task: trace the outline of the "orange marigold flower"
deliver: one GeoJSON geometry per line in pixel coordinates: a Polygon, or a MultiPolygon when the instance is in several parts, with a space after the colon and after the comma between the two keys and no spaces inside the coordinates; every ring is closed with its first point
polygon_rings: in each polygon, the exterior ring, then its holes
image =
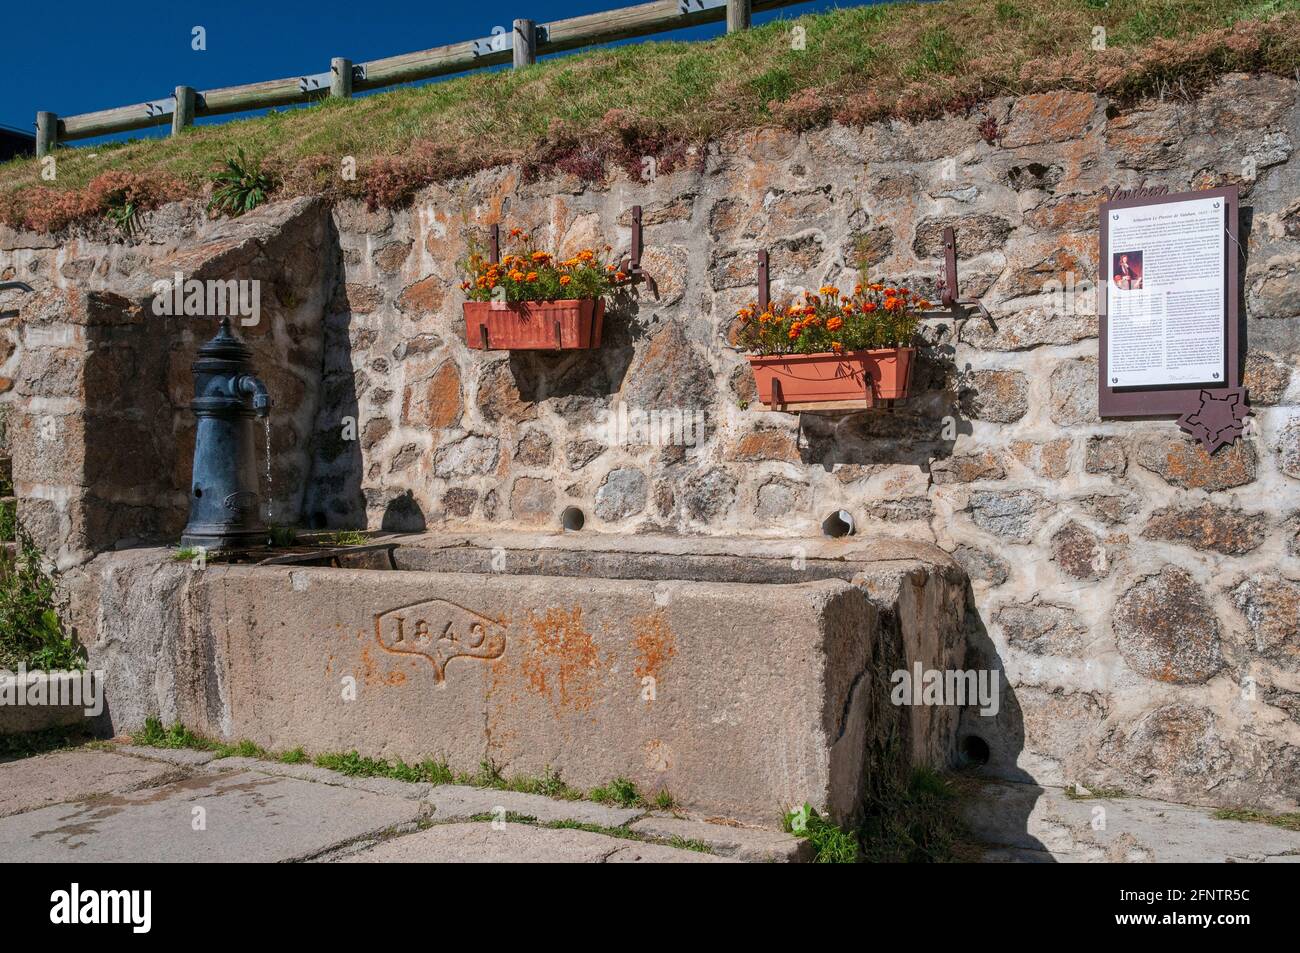
{"type": "Polygon", "coordinates": [[[798,339],[800,335],[800,330],[797,325],[791,327],[788,335],[789,339],[793,341],[798,339]]]}
{"type": "Polygon", "coordinates": [[[843,352],[843,344],[838,341],[834,341],[831,345],[832,352],[838,354],[843,352]]]}
{"type": "Polygon", "coordinates": [[[826,324],[826,328],[831,331],[837,330],[843,326],[843,322],[842,318],[835,316],[827,320],[826,324]]]}
{"type": "Polygon", "coordinates": [[[512,270],[509,274],[509,278],[513,281],[518,282],[524,280],[525,274],[517,270],[512,270]]]}
{"type": "Polygon", "coordinates": [[[516,227],[509,230],[509,238],[518,238],[522,236],[525,232],[520,228],[516,227]]]}
{"type": "Polygon", "coordinates": [[[529,271],[524,279],[528,282],[534,282],[538,280],[538,273],[535,271],[529,271]]]}
{"type": "Polygon", "coordinates": [[[614,276],[615,280],[621,282],[627,279],[627,274],[621,271],[617,271],[614,276]]]}
{"type": "Polygon", "coordinates": [[[543,251],[536,251],[532,253],[531,257],[534,262],[540,262],[548,260],[551,256],[547,253],[543,251]]]}
{"type": "Polygon", "coordinates": [[[862,305],[862,311],[865,313],[869,313],[874,311],[877,309],[877,305],[872,302],[867,302],[862,305]]]}
{"type": "Polygon", "coordinates": [[[759,319],[761,323],[768,323],[776,320],[775,316],[770,310],[762,313],[759,319]]]}
{"type": "Polygon", "coordinates": [[[931,303],[928,299],[922,298],[917,301],[917,307],[923,310],[927,309],[931,307],[931,303]]]}
{"type": "Polygon", "coordinates": [[[562,275],[559,279],[559,283],[561,286],[565,286],[569,284],[572,280],[571,276],[567,275],[562,275]]]}

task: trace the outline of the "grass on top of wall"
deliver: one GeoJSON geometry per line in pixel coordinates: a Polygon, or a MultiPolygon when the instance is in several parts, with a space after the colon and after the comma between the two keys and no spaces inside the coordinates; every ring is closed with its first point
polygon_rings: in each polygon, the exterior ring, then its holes
{"type": "MultiPolygon", "coordinates": [[[[773,124],[799,130],[836,120],[857,124],[889,117],[924,119],[951,111],[968,112],[989,97],[1064,88],[1098,91],[1122,99],[1157,91],[1187,91],[1228,70],[1263,70],[1290,75],[1300,64],[1300,0],[1035,0],[942,0],[859,6],[774,22],[708,41],[639,43],[544,59],[528,69],[482,72],[344,101],[331,100],[248,119],[192,128],[179,137],[57,149],[57,183],[43,183],[35,159],[0,163],[0,221],[41,229],[41,215],[31,211],[110,172],[139,175],[145,197],[156,202],[209,190],[211,177],[239,148],[273,175],[280,195],[317,194],[364,196],[372,205],[399,206],[422,185],[517,160],[536,175],[558,169],[597,179],[609,163],[639,169],[643,155],[658,156],[662,173],[689,159],[689,148],[731,130],[773,124]],[[344,181],[340,172],[344,155],[358,162],[356,181],[344,181]],[[795,26],[803,28],[806,49],[792,49],[795,26]],[[1098,26],[1105,29],[1105,50],[1093,49],[1098,26]],[[18,190],[26,190],[41,201],[25,202],[18,190]]],[[[123,188],[120,177],[91,190],[80,217],[102,217],[123,188]]],[[[67,216],[45,227],[65,227],[67,216]]]]}

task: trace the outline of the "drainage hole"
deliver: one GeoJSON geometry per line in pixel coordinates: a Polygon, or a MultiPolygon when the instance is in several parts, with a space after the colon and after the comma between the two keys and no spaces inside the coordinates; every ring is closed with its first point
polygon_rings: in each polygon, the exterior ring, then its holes
{"type": "Polygon", "coordinates": [[[585,516],[582,510],[575,506],[569,506],[564,509],[561,515],[561,524],[564,530],[569,531],[577,531],[583,528],[585,521],[585,516]]]}
{"type": "Polygon", "coordinates": [[[202,489],[196,485],[194,488],[194,495],[197,499],[202,497],[202,489]]]}
{"type": "Polygon", "coordinates": [[[838,538],[853,534],[855,530],[853,518],[849,512],[841,509],[833,512],[822,521],[822,531],[825,536],[832,538],[838,538]]]}
{"type": "Polygon", "coordinates": [[[988,763],[990,756],[990,749],[988,743],[977,735],[968,735],[963,738],[960,745],[960,751],[963,762],[969,766],[981,766],[988,763]]]}

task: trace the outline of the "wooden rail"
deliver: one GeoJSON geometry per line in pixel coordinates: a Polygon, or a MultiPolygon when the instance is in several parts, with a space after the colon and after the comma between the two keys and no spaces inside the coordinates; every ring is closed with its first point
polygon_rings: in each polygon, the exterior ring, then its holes
{"type": "Polygon", "coordinates": [[[726,20],[728,33],[749,28],[751,13],[792,6],[808,0],[658,0],[629,7],[545,23],[516,19],[511,32],[356,64],[345,58],[332,58],[329,71],[311,76],[299,76],[198,92],[189,86],[178,86],[170,98],[60,118],[53,112],[37,112],[37,157],[45,157],[58,143],[169,124],[175,136],[200,116],[213,116],[308,102],[327,96],[347,98],[355,91],[370,90],[508,63],[519,69],[533,63],[538,56],[726,20]]]}

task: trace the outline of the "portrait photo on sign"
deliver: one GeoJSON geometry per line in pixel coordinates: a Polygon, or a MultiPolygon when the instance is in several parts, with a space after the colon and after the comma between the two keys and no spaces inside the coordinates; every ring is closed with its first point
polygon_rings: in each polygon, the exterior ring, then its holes
{"type": "Polygon", "coordinates": [[[1140,290],[1142,286],[1143,262],[1143,251],[1138,251],[1117,252],[1113,255],[1112,278],[1115,287],[1122,290],[1140,290]]]}

